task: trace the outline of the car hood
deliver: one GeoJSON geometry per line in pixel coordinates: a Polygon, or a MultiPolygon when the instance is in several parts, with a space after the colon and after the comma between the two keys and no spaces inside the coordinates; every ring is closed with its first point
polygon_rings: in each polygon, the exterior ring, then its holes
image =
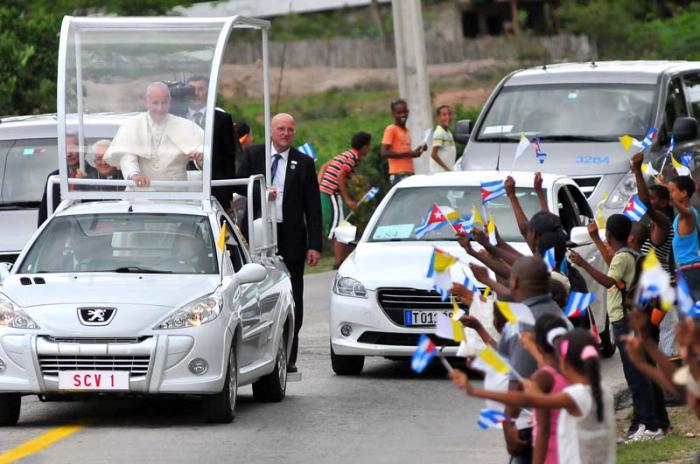
{"type": "MultiPolygon", "coordinates": [[[[467,253],[456,241],[432,242],[416,241],[418,242],[361,242],[340,268],[338,272],[340,275],[354,278],[358,280],[369,290],[375,290],[380,287],[404,287],[430,289],[432,285],[426,276],[432,252],[435,247],[439,248],[459,258],[460,262],[451,268],[451,273],[454,281],[461,281],[465,278],[460,268],[472,278],[468,263],[479,263],[467,253]]],[[[525,242],[514,242],[510,244],[522,254],[531,254],[525,242]]]]}
{"type": "Polygon", "coordinates": [[[629,171],[629,154],[625,152],[623,146],[618,142],[541,142],[541,148],[547,155],[542,164],[536,158],[534,147],[530,147],[516,160],[514,159],[517,143],[493,143],[472,141],[466,151],[462,170],[474,170],[497,169],[504,171],[539,171],[576,176],[585,176],[606,174],[623,173],[629,171]]]}
{"type": "Polygon", "coordinates": [[[104,274],[68,274],[10,275],[0,286],[0,291],[18,305],[25,308],[44,305],[73,304],[93,304],[108,305],[131,304],[147,306],[157,306],[173,308],[184,304],[206,294],[213,293],[219,284],[219,275],[178,275],[146,274],[104,274]],[[36,283],[38,279],[44,279],[44,284],[36,283]]]}
{"type": "Polygon", "coordinates": [[[0,212],[2,227],[0,227],[0,253],[19,253],[23,248],[37,229],[37,209],[18,209],[16,210],[5,210],[0,212]]]}

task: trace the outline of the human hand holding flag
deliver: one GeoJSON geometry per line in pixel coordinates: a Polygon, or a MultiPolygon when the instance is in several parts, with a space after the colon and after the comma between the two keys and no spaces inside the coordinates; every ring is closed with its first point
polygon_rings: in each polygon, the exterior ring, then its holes
{"type": "Polygon", "coordinates": [[[568,318],[573,318],[582,316],[586,314],[586,310],[595,300],[595,293],[584,293],[572,291],[569,295],[567,305],[564,310],[564,315],[568,318]]]}
{"type": "Polygon", "coordinates": [[[641,219],[647,211],[647,208],[637,195],[634,195],[629,201],[623,210],[623,214],[631,220],[635,222],[641,220],[641,219]]]}

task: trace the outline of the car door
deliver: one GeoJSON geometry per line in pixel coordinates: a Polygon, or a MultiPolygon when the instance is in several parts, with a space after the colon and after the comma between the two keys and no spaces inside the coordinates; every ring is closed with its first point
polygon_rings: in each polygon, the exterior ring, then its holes
{"type": "MultiPolygon", "coordinates": [[[[683,76],[684,88],[690,112],[689,115],[697,120],[700,120],[700,71],[694,71],[683,76]]],[[[693,154],[693,174],[696,175],[698,168],[697,157],[700,152],[700,138],[696,138],[695,140],[689,141],[684,144],[680,147],[682,151],[679,154],[689,151],[693,154]]]]}
{"type": "MultiPolygon", "coordinates": [[[[258,359],[259,329],[261,323],[259,295],[257,284],[240,284],[233,292],[232,308],[239,308],[240,314],[242,333],[239,356],[241,367],[255,363],[258,359]]],[[[247,257],[242,248],[240,239],[228,219],[221,215],[218,220],[219,224],[226,224],[229,231],[226,238],[226,247],[228,258],[233,268],[234,274],[240,271],[243,266],[248,262],[247,257]]]]}

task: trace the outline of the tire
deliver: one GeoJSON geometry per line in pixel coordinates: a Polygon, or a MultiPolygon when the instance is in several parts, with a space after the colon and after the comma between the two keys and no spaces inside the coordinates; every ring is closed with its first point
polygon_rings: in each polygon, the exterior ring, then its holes
{"type": "Polygon", "coordinates": [[[610,358],[614,355],[616,350],[616,346],[612,339],[612,328],[606,313],[605,330],[599,334],[601,341],[599,348],[602,357],[606,359],[610,358]]]}
{"type": "Polygon", "coordinates": [[[16,393],[5,393],[0,395],[0,426],[14,426],[18,421],[20,415],[21,401],[21,395],[16,393]]]}
{"type": "Polygon", "coordinates": [[[206,420],[211,423],[231,423],[235,416],[235,409],[237,401],[238,375],[238,370],[236,350],[236,343],[234,339],[229,356],[224,386],[221,392],[213,395],[206,396],[202,402],[202,408],[203,414],[206,420]]]}
{"type": "Polygon", "coordinates": [[[286,394],[287,376],[287,337],[284,335],[278,344],[278,348],[275,360],[275,368],[271,373],[264,376],[252,384],[253,394],[254,400],[258,402],[281,402],[284,398],[286,394]]]}
{"type": "Polygon", "coordinates": [[[332,346],[331,345],[330,351],[332,368],[335,373],[342,376],[357,375],[361,374],[364,364],[365,357],[361,355],[338,355],[334,353],[332,346]]]}

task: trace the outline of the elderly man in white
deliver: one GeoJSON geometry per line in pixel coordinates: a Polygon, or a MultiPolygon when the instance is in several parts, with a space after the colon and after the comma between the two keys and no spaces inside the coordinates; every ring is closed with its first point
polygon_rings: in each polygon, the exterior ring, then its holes
{"type": "Polygon", "coordinates": [[[155,82],[148,85],[144,98],[144,104],[147,111],[130,118],[122,124],[103,159],[114,166],[119,165],[125,179],[133,180],[137,187],[148,187],[151,180],[187,180],[186,168],[188,161],[192,160],[196,163],[201,163],[204,132],[198,125],[186,119],[169,114],[169,110],[171,98],[168,87],[163,82],[155,82]]]}

